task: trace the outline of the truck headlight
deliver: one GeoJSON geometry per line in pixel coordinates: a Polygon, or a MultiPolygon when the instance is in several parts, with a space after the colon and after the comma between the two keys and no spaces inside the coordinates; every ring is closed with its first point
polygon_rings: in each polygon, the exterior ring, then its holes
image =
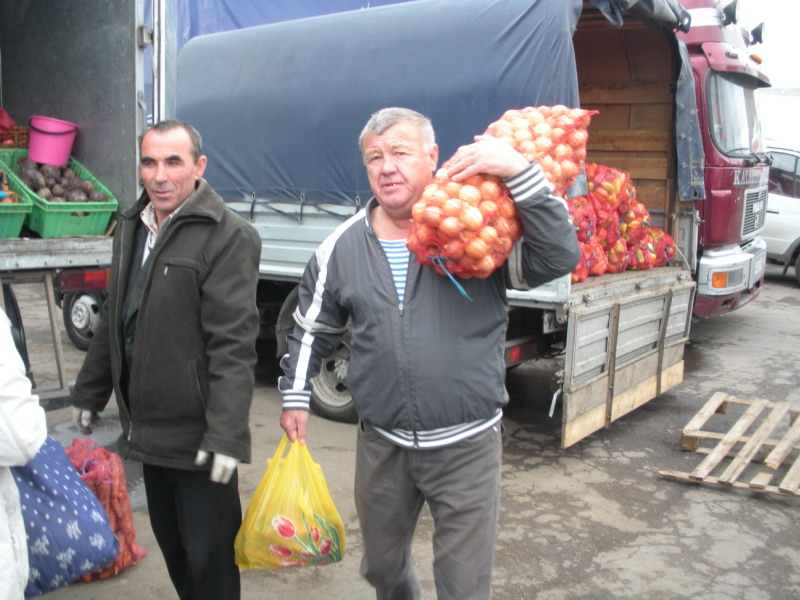
{"type": "Polygon", "coordinates": [[[710,284],[712,289],[721,290],[731,287],[736,287],[742,283],[744,276],[744,272],[741,268],[736,270],[724,271],[715,271],[711,273],[710,284]]]}

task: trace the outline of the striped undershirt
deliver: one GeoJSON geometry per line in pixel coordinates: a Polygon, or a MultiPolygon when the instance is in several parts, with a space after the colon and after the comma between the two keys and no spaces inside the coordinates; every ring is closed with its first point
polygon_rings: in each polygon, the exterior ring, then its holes
{"type": "Polygon", "coordinates": [[[397,240],[385,240],[381,239],[380,242],[389,262],[394,282],[400,303],[403,304],[410,254],[405,239],[397,240]]]}
{"type": "MultiPolygon", "coordinates": [[[[401,429],[386,430],[378,427],[373,427],[377,433],[392,443],[401,447],[407,448],[430,449],[444,447],[474,436],[498,423],[502,417],[502,409],[498,408],[495,414],[488,419],[425,431],[413,431],[401,429]]],[[[379,240],[388,259],[400,303],[403,304],[410,255],[405,240],[384,240],[379,240]]]]}

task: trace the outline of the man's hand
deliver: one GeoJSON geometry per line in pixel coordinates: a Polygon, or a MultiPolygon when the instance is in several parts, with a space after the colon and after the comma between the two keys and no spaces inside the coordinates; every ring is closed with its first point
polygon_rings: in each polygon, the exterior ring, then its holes
{"type": "Polygon", "coordinates": [[[306,444],[307,425],[309,416],[308,411],[302,410],[284,410],[281,416],[280,424],[286,433],[290,442],[297,440],[302,444],[306,444]]]}
{"type": "MultiPolygon", "coordinates": [[[[210,476],[211,481],[218,483],[227,484],[230,480],[239,463],[238,459],[214,452],[214,455],[210,476]]],[[[209,452],[203,450],[199,450],[194,463],[199,466],[204,465],[207,461],[209,456],[209,452]]]]}
{"type": "Polygon", "coordinates": [[[449,176],[456,181],[463,181],[476,174],[485,174],[497,176],[503,178],[515,175],[526,169],[530,164],[520,153],[507,143],[491,136],[480,135],[474,137],[475,143],[459,147],[454,156],[450,159],[447,171],[449,176]]]}
{"type": "Polygon", "coordinates": [[[93,433],[92,423],[98,420],[98,413],[90,410],[86,410],[73,407],[72,410],[72,421],[78,431],[83,435],[89,435],[93,433]]]}

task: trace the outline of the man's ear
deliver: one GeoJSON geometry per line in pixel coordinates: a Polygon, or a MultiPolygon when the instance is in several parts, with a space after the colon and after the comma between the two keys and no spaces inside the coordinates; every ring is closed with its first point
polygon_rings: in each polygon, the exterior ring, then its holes
{"type": "Polygon", "coordinates": [[[434,172],[437,168],[438,162],[438,158],[439,150],[438,145],[434,144],[429,153],[429,158],[431,162],[431,171],[434,172]]]}
{"type": "Polygon", "coordinates": [[[195,164],[195,178],[198,179],[202,176],[205,170],[207,163],[207,158],[205,155],[201,155],[195,164]]]}

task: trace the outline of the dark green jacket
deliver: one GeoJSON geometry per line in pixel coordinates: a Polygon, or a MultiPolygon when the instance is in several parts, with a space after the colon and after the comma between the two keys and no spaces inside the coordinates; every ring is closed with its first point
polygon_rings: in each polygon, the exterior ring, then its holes
{"type": "Polygon", "coordinates": [[[148,201],[145,193],[133,207],[122,213],[114,238],[109,296],[104,305],[101,323],[91,343],[71,396],[73,406],[101,412],[114,391],[123,431],[118,448],[121,456],[153,465],[185,469],[199,469],[193,464],[198,449],[234,457],[245,463],[250,461],[249,409],[254,385],[254,369],[257,359],[255,344],[259,328],[256,294],[261,243],[255,229],[230,209],[202,178],[194,194],[161,232],[149,258],[136,323],[129,374],[125,365],[124,315],[122,307],[126,296],[130,261],[135,245],[135,230],[142,223],[139,214],[148,201]]]}

